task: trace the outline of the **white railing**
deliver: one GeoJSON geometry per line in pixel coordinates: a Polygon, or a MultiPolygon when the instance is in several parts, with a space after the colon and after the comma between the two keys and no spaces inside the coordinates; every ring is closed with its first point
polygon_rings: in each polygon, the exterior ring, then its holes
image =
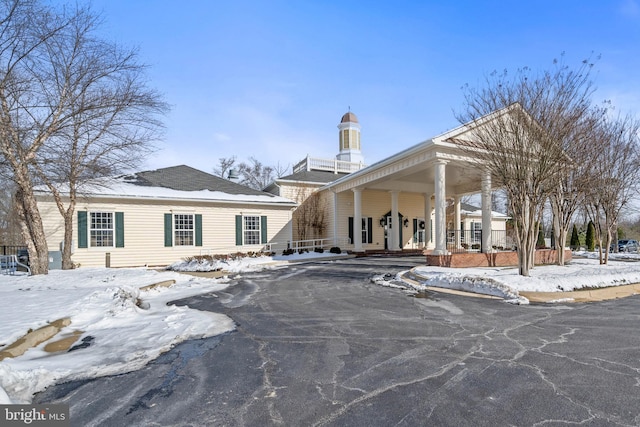
{"type": "Polygon", "coordinates": [[[285,248],[281,248],[281,245],[277,244],[277,249],[287,249],[291,249],[295,251],[304,250],[313,250],[316,248],[320,248],[327,249],[336,246],[341,247],[342,250],[349,242],[349,238],[341,238],[336,240],[332,238],[328,238],[324,239],[313,239],[293,241],[287,242],[286,247],[285,248]]]}
{"type": "Polygon", "coordinates": [[[14,275],[17,270],[18,266],[25,268],[29,276],[31,273],[30,268],[26,265],[19,262],[16,255],[0,255],[0,271],[3,274],[7,274],[14,275]]]}
{"type": "Polygon", "coordinates": [[[365,165],[361,162],[352,162],[334,159],[328,159],[307,157],[293,167],[293,173],[304,171],[318,170],[329,171],[336,173],[349,173],[357,171],[365,167],[365,165]]]}
{"type": "Polygon", "coordinates": [[[326,238],[324,239],[314,239],[279,242],[271,242],[266,244],[252,245],[236,246],[212,248],[202,248],[199,252],[199,256],[208,256],[252,252],[274,252],[280,254],[283,250],[291,249],[295,251],[304,250],[312,251],[317,248],[329,249],[334,246],[337,246],[344,250],[350,243],[348,238],[332,239],[334,238],[326,238]]]}

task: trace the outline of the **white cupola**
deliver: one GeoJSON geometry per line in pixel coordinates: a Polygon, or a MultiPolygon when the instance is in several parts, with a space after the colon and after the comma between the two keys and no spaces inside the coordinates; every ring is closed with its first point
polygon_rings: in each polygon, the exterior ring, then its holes
{"type": "Polygon", "coordinates": [[[337,160],[355,163],[364,163],[364,159],[361,152],[360,125],[355,114],[349,111],[342,116],[340,124],[338,125],[339,133],[339,153],[336,157],[337,160]]]}

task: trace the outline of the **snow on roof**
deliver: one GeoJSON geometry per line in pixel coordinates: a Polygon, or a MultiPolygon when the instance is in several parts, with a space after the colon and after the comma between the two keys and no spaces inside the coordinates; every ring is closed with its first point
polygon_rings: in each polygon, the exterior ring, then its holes
{"type": "MultiPolygon", "coordinates": [[[[182,165],[173,167],[113,177],[101,178],[85,184],[79,189],[79,193],[89,196],[99,196],[113,198],[160,199],[237,202],[238,203],[255,203],[289,205],[296,205],[291,200],[244,186],[187,166],[182,165]]],[[[35,191],[49,193],[45,187],[38,187],[35,191]]],[[[64,194],[66,188],[60,188],[64,194]]]]}

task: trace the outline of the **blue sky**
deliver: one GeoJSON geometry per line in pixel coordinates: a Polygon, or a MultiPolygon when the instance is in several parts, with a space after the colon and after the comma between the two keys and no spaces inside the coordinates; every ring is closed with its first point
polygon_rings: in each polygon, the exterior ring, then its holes
{"type": "Polygon", "coordinates": [[[535,69],[549,68],[564,51],[566,64],[578,66],[582,59],[602,55],[595,67],[596,101],[610,99],[619,111],[640,115],[640,0],[470,1],[343,1],[93,0],[93,9],[104,16],[104,36],[126,45],[139,48],[141,61],[149,65],[150,85],[164,94],[172,109],[165,121],[166,135],[157,154],[143,166],[147,169],[186,164],[211,173],[219,158],[235,156],[242,161],[253,155],[265,165],[292,165],[307,155],[332,158],[338,153],[338,122],[350,106],[362,125],[362,151],[368,165],[458,125],[453,112],[463,109],[463,84],[480,85],[485,75],[494,70],[514,70],[525,65],[535,69]]]}

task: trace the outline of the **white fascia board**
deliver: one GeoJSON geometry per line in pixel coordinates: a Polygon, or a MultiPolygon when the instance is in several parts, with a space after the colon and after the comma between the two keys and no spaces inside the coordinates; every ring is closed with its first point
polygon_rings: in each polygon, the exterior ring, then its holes
{"type": "Polygon", "coordinates": [[[276,182],[280,184],[284,183],[291,184],[298,184],[315,185],[319,187],[329,184],[336,181],[328,182],[307,181],[293,180],[277,180],[276,182]]]}
{"type": "Polygon", "coordinates": [[[408,148],[392,156],[375,163],[365,168],[347,175],[333,182],[325,184],[320,190],[330,189],[335,186],[358,178],[358,177],[372,173],[407,157],[412,156],[433,146],[433,140],[429,139],[408,148]]]}
{"type": "MultiPolygon", "coordinates": [[[[87,199],[94,198],[112,200],[138,200],[142,201],[149,200],[155,200],[181,202],[188,202],[201,203],[206,202],[228,204],[242,204],[270,206],[279,206],[296,207],[298,204],[285,198],[279,197],[280,201],[273,201],[263,200],[265,201],[246,199],[248,200],[236,199],[226,199],[218,198],[214,199],[210,198],[182,198],[174,197],[152,196],[129,195],[91,194],[84,193],[77,196],[87,199]]],[[[37,195],[44,196],[51,196],[50,193],[40,192],[36,192],[37,195]]]]}

